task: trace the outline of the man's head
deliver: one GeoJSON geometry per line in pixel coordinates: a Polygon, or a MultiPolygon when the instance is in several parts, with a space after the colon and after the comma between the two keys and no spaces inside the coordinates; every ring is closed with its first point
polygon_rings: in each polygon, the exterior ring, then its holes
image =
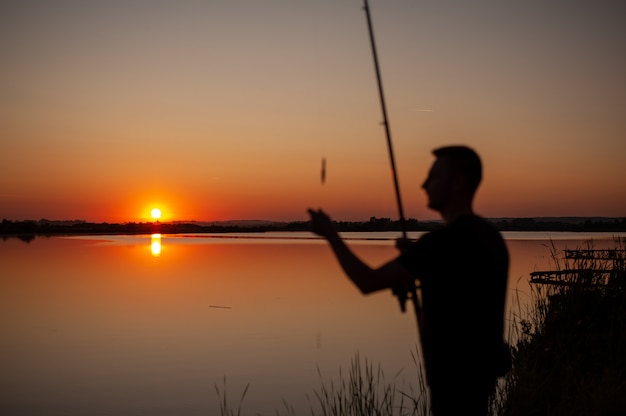
{"type": "Polygon", "coordinates": [[[464,146],[446,146],[434,150],[433,153],[436,157],[428,176],[422,187],[428,195],[429,199],[428,206],[433,209],[443,213],[450,210],[459,210],[465,208],[470,208],[473,197],[482,179],[482,165],[479,156],[471,148],[464,146]]]}

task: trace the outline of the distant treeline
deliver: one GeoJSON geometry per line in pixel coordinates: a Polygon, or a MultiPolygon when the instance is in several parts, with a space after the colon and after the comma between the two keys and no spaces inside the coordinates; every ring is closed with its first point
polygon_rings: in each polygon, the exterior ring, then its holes
{"type": "Polygon", "coordinates": [[[261,226],[215,225],[203,225],[191,222],[187,223],[134,222],[122,223],[95,223],[78,220],[70,221],[55,221],[41,220],[11,221],[4,219],[0,224],[0,235],[14,235],[18,234],[25,235],[72,235],[81,234],[85,235],[94,234],[149,234],[160,233],[165,234],[188,233],[247,232],[262,231],[261,226]]]}
{"type": "Polygon", "coordinates": [[[621,232],[626,231],[626,217],[621,218],[582,219],[579,220],[573,219],[566,220],[552,219],[545,219],[537,220],[533,218],[497,219],[490,220],[500,231],[559,231],[582,232],[621,232]]]}
{"type": "MultiPolygon", "coordinates": [[[[181,222],[162,223],[158,222],[96,223],[79,220],[63,221],[38,220],[12,221],[3,219],[0,225],[1,238],[18,237],[28,242],[37,235],[116,234],[148,234],[159,233],[166,234],[189,233],[220,233],[282,231],[309,231],[310,221],[288,222],[239,222],[235,221],[215,223],[181,222]]],[[[581,232],[626,232],[626,217],[622,218],[578,219],[567,218],[543,219],[524,218],[488,219],[500,231],[558,231],[581,232]]],[[[388,218],[371,217],[369,221],[354,222],[346,221],[335,221],[338,231],[349,232],[401,231],[401,221],[388,218]]],[[[442,226],[441,221],[419,221],[415,219],[406,219],[405,224],[406,231],[430,231],[442,226]]]]}
{"type": "MultiPolygon", "coordinates": [[[[501,231],[558,231],[581,232],[621,232],[626,231],[626,217],[622,218],[601,218],[597,219],[557,218],[553,219],[547,218],[536,219],[532,218],[505,218],[486,219],[501,231]]],[[[372,217],[368,222],[335,222],[340,231],[401,231],[401,221],[388,218],[380,218],[372,217]]],[[[406,231],[431,231],[443,226],[442,221],[419,221],[415,219],[406,219],[405,224],[406,231]]],[[[308,222],[302,222],[303,226],[308,226],[308,222]]]]}

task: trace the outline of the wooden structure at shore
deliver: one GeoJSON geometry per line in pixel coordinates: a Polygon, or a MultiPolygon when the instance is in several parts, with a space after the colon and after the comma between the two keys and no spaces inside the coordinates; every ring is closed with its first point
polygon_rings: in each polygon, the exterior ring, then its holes
{"type": "Polygon", "coordinates": [[[537,271],[530,273],[530,282],[538,284],[562,285],[569,286],[575,284],[580,284],[589,287],[626,286],[626,271],[625,267],[626,249],[581,249],[569,250],[564,250],[565,265],[564,269],[548,271],[537,271]]]}

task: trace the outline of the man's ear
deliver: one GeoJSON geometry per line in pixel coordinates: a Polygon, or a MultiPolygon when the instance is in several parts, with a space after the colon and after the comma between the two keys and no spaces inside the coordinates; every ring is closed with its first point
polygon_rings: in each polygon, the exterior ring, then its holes
{"type": "Polygon", "coordinates": [[[458,175],[453,178],[451,185],[453,187],[456,194],[464,194],[469,196],[473,196],[473,190],[469,178],[463,175],[458,175]]]}

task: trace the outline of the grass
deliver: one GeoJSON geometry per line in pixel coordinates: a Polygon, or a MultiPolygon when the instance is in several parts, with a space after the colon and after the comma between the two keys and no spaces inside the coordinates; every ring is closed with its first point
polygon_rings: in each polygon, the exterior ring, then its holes
{"type": "MultiPolygon", "coordinates": [[[[314,393],[318,408],[311,407],[311,414],[324,416],[397,415],[405,415],[410,416],[427,414],[428,406],[425,382],[421,372],[419,378],[419,392],[413,391],[412,386],[403,380],[401,389],[399,385],[401,372],[395,374],[391,381],[387,382],[383,371],[380,365],[375,366],[368,359],[362,360],[357,353],[349,369],[347,376],[342,375],[341,368],[339,374],[339,383],[322,383],[321,388],[314,393]]],[[[415,363],[419,366],[418,354],[414,352],[413,357],[415,363]]]]}
{"type": "MultiPolygon", "coordinates": [[[[586,258],[566,259],[552,245],[550,249],[555,270],[583,270],[561,285],[536,284],[532,286],[530,306],[523,311],[520,301],[516,312],[512,314],[509,334],[513,355],[513,368],[500,382],[491,400],[492,414],[504,416],[559,416],[594,415],[607,416],[626,414],[626,270],[623,257],[610,261],[586,258]],[[605,285],[589,284],[600,280],[592,271],[612,267],[614,280],[605,285]]],[[[340,369],[338,382],[324,380],[320,371],[321,387],[308,396],[311,416],[424,416],[429,414],[427,391],[417,350],[413,356],[419,375],[417,391],[397,373],[388,381],[381,367],[356,354],[346,374],[340,369]]],[[[240,416],[240,407],[248,389],[248,385],[240,398],[237,411],[233,410],[227,399],[225,381],[223,391],[216,387],[222,416],[240,416]]],[[[276,411],[276,416],[284,415],[295,416],[293,409],[285,402],[283,413],[276,411]]],[[[624,250],[624,241],[615,240],[615,250],[624,250]]],[[[593,249],[593,240],[581,249],[593,249]]]]}

